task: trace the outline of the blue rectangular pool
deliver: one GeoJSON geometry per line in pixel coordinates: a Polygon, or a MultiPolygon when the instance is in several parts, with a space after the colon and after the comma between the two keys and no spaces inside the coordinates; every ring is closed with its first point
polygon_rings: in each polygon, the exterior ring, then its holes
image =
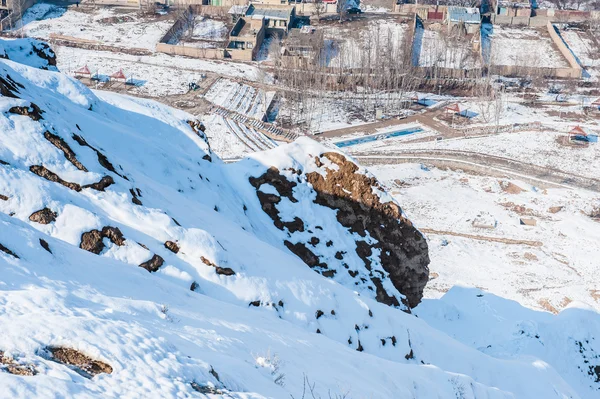
{"type": "Polygon", "coordinates": [[[348,147],[349,146],[371,142],[379,140],[383,140],[395,137],[403,136],[412,134],[424,131],[422,128],[417,127],[415,128],[406,129],[393,132],[388,132],[366,136],[334,143],[338,148],[348,147]]]}

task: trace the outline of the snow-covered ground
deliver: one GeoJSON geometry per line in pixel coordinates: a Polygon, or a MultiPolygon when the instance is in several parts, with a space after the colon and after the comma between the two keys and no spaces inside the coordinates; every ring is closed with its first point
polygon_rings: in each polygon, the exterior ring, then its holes
{"type": "Polygon", "coordinates": [[[267,91],[227,79],[222,78],[216,81],[204,96],[207,100],[219,106],[262,121],[275,95],[275,91],[267,91]]]}
{"type": "MultiPolygon", "coordinates": [[[[600,312],[600,283],[597,278],[598,263],[593,255],[600,240],[600,223],[585,215],[594,205],[600,205],[599,194],[582,190],[556,189],[540,189],[519,181],[512,181],[412,164],[371,167],[371,169],[387,186],[398,200],[402,201],[405,212],[420,227],[445,232],[518,240],[541,241],[541,246],[515,245],[442,234],[428,234],[432,261],[430,272],[433,277],[427,286],[426,297],[439,298],[454,285],[476,286],[488,292],[514,300],[529,307],[552,311],[561,310],[574,301],[582,301],[600,312]],[[537,227],[519,225],[519,217],[533,218],[537,220],[537,227]],[[473,226],[473,222],[484,217],[492,221],[482,224],[497,227],[487,228],[473,226]],[[508,181],[520,188],[522,192],[506,189],[508,181]]],[[[588,158],[590,170],[600,168],[600,161],[588,158]]],[[[468,143],[464,141],[462,149],[468,149],[468,143]]]]}
{"type": "Polygon", "coordinates": [[[26,11],[20,25],[27,36],[50,40],[51,34],[73,37],[78,39],[91,40],[103,44],[129,48],[141,48],[153,51],[160,39],[172,25],[174,21],[166,19],[140,18],[137,13],[121,13],[109,8],[102,8],[94,10],[85,9],[66,9],[42,3],[34,5],[26,11]]]}
{"type": "Polygon", "coordinates": [[[512,28],[499,25],[494,25],[491,37],[491,48],[490,61],[492,65],[520,66],[537,67],[568,67],[569,65],[560,52],[555,47],[547,33],[542,28],[538,29],[524,28],[512,28]]]}
{"type": "Polygon", "coordinates": [[[426,67],[439,67],[443,68],[464,69],[481,68],[481,60],[479,54],[473,50],[471,41],[466,38],[455,38],[449,37],[443,33],[432,29],[425,29],[422,36],[421,49],[419,56],[419,66],[426,67]]]}
{"type": "Polygon", "coordinates": [[[363,27],[350,27],[342,28],[335,26],[328,26],[324,28],[325,42],[327,53],[324,62],[331,67],[359,68],[365,66],[370,58],[372,65],[381,57],[387,57],[392,60],[400,60],[405,46],[404,40],[409,28],[408,24],[382,19],[380,20],[371,20],[363,27]]]}
{"type": "Polygon", "coordinates": [[[141,81],[139,87],[131,89],[133,94],[140,94],[155,97],[174,94],[181,94],[187,92],[189,82],[198,82],[203,71],[212,72],[234,77],[239,77],[251,80],[271,80],[270,76],[262,73],[257,67],[232,63],[173,56],[157,53],[151,56],[136,56],[120,53],[94,51],[74,48],[57,47],[57,61],[59,69],[66,73],[71,73],[86,65],[94,72],[98,70],[100,74],[109,75],[123,68],[125,74],[141,81]]]}

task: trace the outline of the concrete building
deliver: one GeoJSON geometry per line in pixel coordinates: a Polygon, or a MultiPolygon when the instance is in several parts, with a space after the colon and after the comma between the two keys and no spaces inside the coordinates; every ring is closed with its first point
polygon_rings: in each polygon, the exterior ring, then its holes
{"type": "Polygon", "coordinates": [[[262,4],[250,4],[246,12],[246,16],[251,18],[262,17],[265,21],[265,28],[272,31],[268,33],[275,33],[286,34],[292,27],[295,16],[295,6],[262,4]]]}
{"type": "Polygon", "coordinates": [[[493,13],[501,16],[512,17],[531,17],[531,4],[529,1],[519,0],[490,0],[490,6],[493,13]]]}
{"type": "Polygon", "coordinates": [[[229,41],[226,48],[227,53],[233,60],[248,61],[255,59],[257,53],[264,39],[265,33],[265,18],[259,14],[254,16],[245,16],[238,19],[231,31],[229,37],[229,41]]]}
{"type": "Polygon", "coordinates": [[[17,20],[21,17],[24,12],[34,4],[36,3],[36,0],[0,0],[0,29],[4,30],[12,27],[17,20]]]}
{"type": "Polygon", "coordinates": [[[481,16],[478,8],[456,7],[448,7],[448,11],[446,15],[446,22],[448,26],[448,30],[451,31],[464,28],[466,34],[476,34],[479,32],[481,23],[481,16]]]}

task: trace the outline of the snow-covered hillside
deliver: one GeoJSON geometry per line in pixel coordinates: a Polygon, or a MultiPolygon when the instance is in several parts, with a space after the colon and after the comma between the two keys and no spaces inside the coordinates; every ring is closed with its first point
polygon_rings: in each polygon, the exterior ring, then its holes
{"type": "Polygon", "coordinates": [[[0,359],[0,397],[156,398],[195,397],[275,398],[330,397],[375,398],[595,398],[600,391],[600,316],[592,311],[571,308],[557,316],[526,310],[511,302],[484,293],[454,289],[441,300],[428,300],[409,313],[405,304],[416,306],[427,278],[428,251],[425,239],[371,174],[340,153],[304,139],[226,166],[212,152],[202,126],[190,115],[151,101],[94,91],[57,72],[38,69],[40,60],[23,58],[19,60],[35,67],[0,59],[0,359]]]}

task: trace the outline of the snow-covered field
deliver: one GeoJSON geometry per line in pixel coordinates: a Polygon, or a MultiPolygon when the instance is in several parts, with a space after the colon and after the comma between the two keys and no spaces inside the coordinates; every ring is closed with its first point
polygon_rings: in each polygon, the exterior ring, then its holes
{"type": "Polygon", "coordinates": [[[583,67],[600,66],[600,54],[599,56],[592,40],[588,37],[586,32],[575,30],[561,30],[560,33],[565,42],[572,51],[583,67]]]}
{"type": "Polygon", "coordinates": [[[139,87],[132,89],[132,93],[155,97],[188,92],[188,83],[198,81],[203,71],[213,72],[233,77],[239,77],[251,80],[270,80],[270,76],[263,74],[257,67],[232,63],[172,56],[157,53],[151,56],[135,56],[126,54],[94,51],[74,48],[60,47],[57,50],[57,60],[59,69],[66,73],[71,73],[87,64],[92,71],[98,71],[102,74],[109,75],[121,69],[128,75],[142,81],[139,87]]]}
{"type": "Polygon", "coordinates": [[[467,38],[460,38],[458,39],[449,37],[438,31],[430,29],[425,29],[422,36],[421,49],[418,62],[421,67],[439,67],[443,68],[464,69],[480,68],[482,66],[479,54],[472,49],[472,44],[467,38]]]}
{"type": "Polygon", "coordinates": [[[370,20],[365,27],[342,28],[335,26],[328,26],[323,28],[326,41],[327,56],[324,62],[331,67],[359,68],[365,66],[370,58],[372,64],[380,57],[388,57],[393,60],[400,60],[405,46],[404,39],[409,29],[408,24],[387,20],[370,20]]]}
{"type": "Polygon", "coordinates": [[[511,28],[498,25],[494,25],[491,37],[491,49],[490,62],[494,65],[541,67],[568,67],[569,65],[560,52],[555,48],[548,34],[541,29],[511,28]]]}
{"type": "MultiPolygon", "coordinates": [[[[516,301],[529,307],[554,311],[563,309],[573,301],[582,301],[600,312],[600,283],[597,277],[598,263],[593,255],[600,240],[600,224],[584,214],[600,204],[599,193],[565,189],[540,189],[519,181],[509,181],[523,190],[519,192],[506,189],[508,181],[411,164],[371,167],[372,171],[385,183],[398,200],[402,201],[405,211],[416,224],[422,228],[479,236],[542,242],[541,246],[515,245],[442,234],[428,234],[432,261],[430,272],[434,277],[427,286],[426,296],[437,299],[455,285],[476,286],[484,290],[516,301]],[[519,217],[535,218],[538,226],[523,226],[519,224],[519,217]],[[492,220],[485,223],[496,228],[473,227],[473,222],[480,218],[492,220]]],[[[591,161],[590,168],[600,168],[599,157],[591,161]]]]}
{"type": "Polygon", "coordinates": [[[274,91],[266,91],[254,87],[227,79],[218,79],[211,87],[205,95],[207,100],[219,106],[239,113],[262,121],[275,95],[274,91]]]}
{"type": "Polygon", "coordinates": [[[146,19],[139,17],[137,13],[120,13],[109,8],[104,8],[93,10],[66,9],[51,5],[40,3],[33,6],[25,12],[20,25],[27,36],[50,40],[51,34],[73,37],[79,39],[90,40],[103,44],[129,48],[141,48],[153,51],[160,39],[172,25],[173,21],[164,19],[156,20],[152,18],[146,19]]]}
{"type": "Polygon", "coordinates": [[[224,22],[212,19],[206,18],[202,16],[196,16],[196,23],[194,26],[193,33],[192,37],[196,39],[208,40],[217,41],[222,41],[226,40],[227,28],[224,22]]]}

